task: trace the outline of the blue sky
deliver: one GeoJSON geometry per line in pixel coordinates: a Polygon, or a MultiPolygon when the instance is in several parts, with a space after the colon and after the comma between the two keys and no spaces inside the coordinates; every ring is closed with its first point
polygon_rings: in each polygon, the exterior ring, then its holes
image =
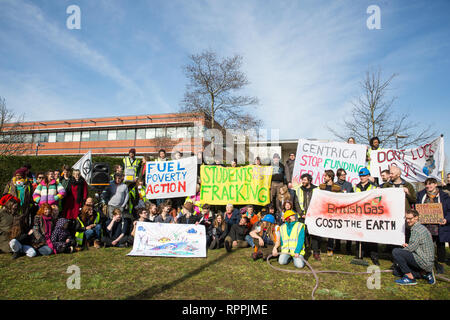
{"type": "MultiPolygon", "coordinates": [[[[0,0],[0,95],[6,99],[7,107],[24,114],[27,120],[46,120],[118,115],[130,115],[177,112],[185,90],[186,80],[181,67],[188,62],[188,55],[209,48],[224,56],[240,54],[244,57],[243,69],[251,83],[245,93],[259,97],[258,113],[266,128],[280,129],[280,139],[311,138],[329,139],[334,137],[324,128],[347,116],[351,108],[350,102],[360,93],[359,82],[368,68],[382,68],[384,77],[397,73],[390,92],[398,98],[395,104],[396,113],[411,113],[411,120],[433,125],[438,133],[446,135],[450,113],[450,1],[300,1],[268,1],[264,0],[228,1],[221,0],[199,1],[88,0],[50,1],[0,0]],[[66,7],[74,4],[81,8],[81,30],[66,29],[66,7]],[[369,30],[366,25],[368,5],[378,5],[381,10],[381,30],[369,30]]],[[[450,141],[447,137],[446,150],[449,155],[450,141]]]]}

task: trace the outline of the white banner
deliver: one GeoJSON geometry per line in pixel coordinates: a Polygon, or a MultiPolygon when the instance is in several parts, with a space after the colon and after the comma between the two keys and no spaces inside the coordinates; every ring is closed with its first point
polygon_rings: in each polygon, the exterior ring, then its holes
{"type": "Polygon", "coordinates": [[[81,159],[72,166],[73,169],[77,169],[80,170],[81,175],[85,180],[88,184],[90,184],[92,169],[92,158],[91,151],[88,151],[81,159]]]}
{"type": "Polygon", "coordinates": [[[390,165],[394,165],[400,168],[402,172],[402,178],[409,182],[423,182],[428,178],[434,178],[441,182],[442,180],[441,172],[442,172],[444,168],[445,157],[444,150],[444,137],[439,137],[431,142],[423,145],[416,148],[403,150],[389,149],[384,149],[371,152],[371,160],[370,167],[372,176],[377,177],[381,180],[381,171],[388,169],[390,165]]]}
{"type": "Polygon", "coordinates": [[[328,191],[315,189],[307,213],[305,221],[310,234],[328,238],[398,245],[405,244],[405,194],[402,188],[387,188],[385,189],[376,189],[368,191],[355,193],[333,193],[328,191]]]}
{"type": "Polygon", "coordinates": [[[161,223],[141,222],[137,222],[136,230],[134,238],[133,250],[127,255],[134,256],[155,256],[178,257],[206,257],[206,235],[204,225],[181,224],[161,223]]]}
{"type": "Polygon", "coordinates": [[[196,194],[197,174],[197,157],[190,157],[177,160],[165,161],[154,161],[146,163],[146,174],[145,178],[146,186],[146,195],[147,199],[160,199],[191,196],[196,194]]]}
{"type": "Polygon", "coordinates": [[[323,183],[323,179],[324,171],[329,169],[333,170],[335,174],[340,167],[345,170],[347,174],[347,180],[355,186],[359,181],[359,170],[365,166],[366,154],[366,148],[364,145],[343,143],[344,142],[324,142],[301,139],[299,139],[294,167],[292,182],[294,186],[298,185],[302,182],[300,178],[304,173],[308,173],[313,177],[312,184],[317,185],[323,183]]]}

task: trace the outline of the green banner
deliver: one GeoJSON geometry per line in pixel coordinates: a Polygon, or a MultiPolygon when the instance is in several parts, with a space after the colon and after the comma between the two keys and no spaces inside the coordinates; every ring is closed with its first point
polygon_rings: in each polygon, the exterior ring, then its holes
{"type": "Polygon", "coordinates": [[[272,174],[272,166],[260,166],[254,165],[235,168],[229,167],[202,165],[200,170],[201,184],[201,197],[200,202],[212,205],[223,205],[230,204],[243,205],[247,204],[264,205],[270,203],[270,189],[272,174]]]}

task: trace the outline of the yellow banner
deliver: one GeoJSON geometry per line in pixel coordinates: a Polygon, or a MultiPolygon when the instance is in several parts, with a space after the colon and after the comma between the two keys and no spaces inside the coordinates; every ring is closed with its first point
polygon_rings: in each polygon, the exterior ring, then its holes
{"type": "Polygon", "coordinates": [[[229,167],[202,165],[200,169],[201,185],[201,197],[200,202],[212,205],[223,205],[230,204],[243,205],[247,204],[264,205],[270,203],[270,189],[272,174],[272,166],[258,166],[254,165],[234,168],[229,167]]]}

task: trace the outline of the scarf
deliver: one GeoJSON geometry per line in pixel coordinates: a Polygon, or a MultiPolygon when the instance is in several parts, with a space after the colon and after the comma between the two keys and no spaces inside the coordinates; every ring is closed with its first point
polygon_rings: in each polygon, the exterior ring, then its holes
{"type": "Polygon", "coordinates": [[[84,187],[84,181],[85,181],[81,176],[78,181],[75,178],[71,177],[70,178],[67,189],[69,191],[71,191],[71,187],[73,186],[77,186],[77,194],[75,200],[75,202],[81,205],[83,203],[84,187]]]}
{"type": "Polygon", "coordinates": [[[51,248],[54,254],[56,254],[56,250],[55,250],[52,242],[51,239],[52,227],[51,229],[52,223],[52,217],[50,216],[42,216],[44,224],[45,236],[46,242],[49,247],[50,248],[51,248]]]}
{"type": "Polygon", "coordinates": [[[428,203],[437,203],[438,201],[437,197],[439,196],[439,190],[435,190],[435,192],[430,192],[426,191],[426,198],[425,202],[428,203]]]}

